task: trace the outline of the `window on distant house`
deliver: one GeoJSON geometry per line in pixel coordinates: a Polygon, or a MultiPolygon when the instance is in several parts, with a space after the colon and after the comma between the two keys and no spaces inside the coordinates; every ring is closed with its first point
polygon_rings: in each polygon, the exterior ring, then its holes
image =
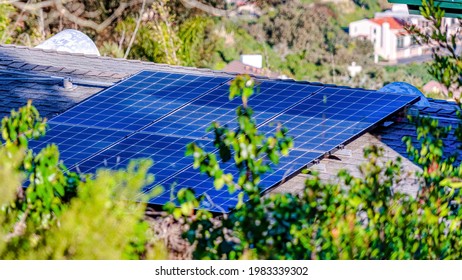
{"type": "Polygon", "coordinates": [[[398,37],[397,40],[397,48],[403,48],[404,46],[404,37],[398,37]]]}

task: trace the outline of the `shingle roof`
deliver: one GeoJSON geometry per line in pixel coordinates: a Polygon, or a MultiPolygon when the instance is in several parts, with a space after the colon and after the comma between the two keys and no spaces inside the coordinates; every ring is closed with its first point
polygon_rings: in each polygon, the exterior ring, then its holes
{"type": "Polygon", "coordinates": [[[67,76],[82,78],[87,78],[102,81],[118,81],[126,76],[134,74],[142,70],[157,70],[177,72],[196,73],[200,73],[206,75],[227,75],[223,72],[213,71],[209,69],[190,68],[140,61],[96,56],[96,55],[73,54],[61,52],[11,45],[0,45],[0,67],[6,67],[23,71],[30,71],[43,74],[67,76]]]}
{"type": "MultiPolygon", "coordinates": [[[[26,103],[28,99],[32,99],[34,104],[42,115],[50,117],[65,110],[105,88],[125,78],[142,70],[176,72],[215,76],[229,76],[233,74],[206,69],[190,68],[130,60],[56,52],[30,48],[6,45],[0,45],[0,117],[8,114],[12,109],[16,109],[26,103]],[[65,89],[61,80],[65,77],[69,77],[75,80],[73,89],[65,89]]],[[[407,157],[406,148],[401,140],[404,135],[415,136],[414,126],[409,122],[405,116],[396,116],[388,126],[380,126],[349,144],[344,149],[335,153],[335,157],[323,159],[316,167],[325,178],[334,178],[339,169],[345,168],[357,173],[357,166],[364,161],[362,157],[362,150],[366,145],[377,144],[385,146],[385,159],[392,159],[399,155],[407,157]]],[[[456,126],[458,122],[456,104],[451,102],[429,99],[431,106],[412,110],[438,118],[441,124],[456,126]]],[[[448,153],[458,150],[454,133],[445,141],[448,153]]],[[[303,184],[299,184],[304,175],[299,175],[286,184],[290,188],[296,189],[295,185],[302,188],[303,184]]],[[[407,169],[417,168],[409,160],[404,164],[407,169]]],[[[416,191],[413,189],[408,192],[416,191]]]]}
{"type": "MultiPolygon", "coordinates": [[[[453,102],[449,102],[444,100],[428,99],[431,105],[430,107],[419,108],[418,113],[422,116],[428,116],[434,119],[437,119],[440,126],[450,126],[453,128],[447,139],[445,141],[445,156],[455,152],[462,154],[462,149],[459,148],[458,142],[453,130],[458,126],[460,121],[457,116],[458,106],[453,102]]],[[[408,157],[405,146],[402,142],[402,138],[405,136],[412,136],[414,145],[418,143],[415,127],[406,117],[401,117],[394,123],[387,127],[380,127],[372,132],[379,137],[381,141],[391,147],[403,157],[408,157]]]]}
{"type": "Polygon", "coordinates": [[[59,113],[116,82],[142,70],[165,71],[217,76],[231,76],[228,73],[202,69],[173,66],[133,60],[119,59],[89,55],[75,54],[9,45],[0,45],[0,117],[9,113],[12,109],[16,109],[26,103],[28,99],[32,99],[34,104],[42,115],[49,117],[55,114],[59,113]],[[70,90],[63,89],[61,78],[70,77],[79,83],[74,89],[70,90]]]}

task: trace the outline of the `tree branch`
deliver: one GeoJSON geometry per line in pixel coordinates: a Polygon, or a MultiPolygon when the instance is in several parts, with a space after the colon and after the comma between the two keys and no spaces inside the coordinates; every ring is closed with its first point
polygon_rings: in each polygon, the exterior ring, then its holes
{"type": "Polygon", "coordinates": [[[136,23],[136,26],[131,38],[128,46],[124,56],[125,60],[127,58],[132,46],[134,42],[140,25],[144,11],[146,2],[146,0],[143,0],[142,6],[139,13],[139,17],[136,23]]]}
{"type": "Polygon", "coordinates": [[[120,3],[119,7],[114,11],[114,13],[101,23],[99,24],[91,20],[81,18],[77,16],[72,13],[62,4],[61,0],[54,0],[55,6],[64,17],[69,20],[81,26],[86,27],[93,29],[98,32],[102,31],[106,28],[118,17],[122,15],[122,14],[129,5],[125,2],[120,3]]]}
{"type": "Polygon", "coordinates": [[[214,16],[221,17],[227,16],[229,15],[229,11],[216,8],[200,2],[196,0],[180,0],[185,7],[190,8],[196,8],[201,10],[209,14],[214,16]]]}
{"type": "MultiPolygon", "coordinates": [[[[28,3],[17,0],[9,0],[11,1],[0,0],[0,3],[7,3],[12,5],[19,9],[35,14],[37,14],[39,10],[46,8],[55,7],[63,17],[72,22],[80,26],[90,28],[98,32],[102,31],[110,25],[115,20],[122,15],[125,10],[129,7],[145,2],[147,5],[155,1],[153,0],[137,0],[126,2],[122,2],[116,10],[107,18],[101,23],[96,22],[87,18],[79,17],[82,13],[76,14],[69,11],[64,5],[62,0],[51,0],[43,1],[35,3],[28,3]]],[[[93,11],[91,12],[85,12],[84,14],[88,16],[93,16],[99,13],[98,11],[93,11]]]]}
{"type": "Polygon", "coordinates": [[[22,2],[18,0],[13,0],[11,1],[0,1],[0,4],[10,4],[19,9],[30,12],[34,12],[34,13],[38,10],[45,8],[47,8],[53,6],[54,2],[53,0],[44,1],[36,3],[28,3],[22,2]]]}
{"type": "MultiPolygon", "coordinates": [[[[156,1],[153,0],[137,0],[122,2],[112,14],[102,22],[98,23],[90,19],[88,19],[95,15],[99,15],[99,11],[84,12],[85,17],[81,17],[81,10],[79,14],[73,13],[67,9],[63,3],[63,0],[47,0],[34,3],[25,2],[18,0],[0,0],[0,4],[10,4],[23,11],[29,12],[37,15],[39,11],[46,8],[55,7],[62,17],[80,26],[92,29],[99,33],[112,24],[115,20],[121,16],[126,9],[132,6],[144,3],[146,6],[156,1]]],[[[186,8],[195,8],[214,16],[220,17],[229,16],[231,11],[217,8],[203,3],[196,0],[179,0],[186,8]]]]}

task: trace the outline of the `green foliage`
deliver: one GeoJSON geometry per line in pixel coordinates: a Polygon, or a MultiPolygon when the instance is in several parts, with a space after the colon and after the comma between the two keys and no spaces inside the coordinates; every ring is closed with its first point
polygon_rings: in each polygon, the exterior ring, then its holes
{"type": "MultiPolygon", "coordinates": [[[[38,259],[137,259],[147,252],[145,246],[150,238],[149,225],[143,221],[145,209],[143,204],[132,203],[140,188],[148,183],[152,182],[152,178],[146,176],[151,163],[146,161],[132,162],[126,170],[115,171],[99,170],[94,180],[89,180],[84,184],[79,185],[77,196],[71,201],[66,210],[60,217],[60,225],[47,232],[42,242],[40,251],[27,252],[27,258],[38,259]]],[[[150,251],[148,258],[155,257],[150,251]]],[[[156,257],[165,257],[161,255],[156,257]]]]}
{"type": "MultiPolygon", "coordinates": [[[[455,90],[462,87],[462,81],[460,77],[462,74],[462,59],[460,54],[456,51],[459,41],[459,33],[449,34],[443,24],[444,11],[439,6],[435,5],[434,0],[423,0],[420,9],[422,16],[430,22],[430,30],[424,30],[414,25],[407,28],[411,32],[418,43],[433,46],[432,53],[433,60],[429,63],[429,73],[438,81],[448,89],[448,97],[452,97],[455,90]]],[[[455,99],[459,99],[461,96],[454,96],[455,99]]],[[[459,20],[459,25],[462,26],[462,21],[459,20]]]]}
{"type": "Polygon", "coordinates": [[[12,42],[12,36],[11,38],[12,32],[15,30],[11,30],[11,23],[13,15],[15,11],[15,10],[11,5],[7,4],[0,4],[0,43],[4,43],[8,44],[12,42]]]}
{"type": "MultiPolygon", "coordinates": [[[[230,89],[230,99],[237,97],[242,98],[243,104],[237,108],[236,113],[237,129],[231,130],[215,122],[208,128],[215,133],[215,147],[219,149],[219,154],[223,164],[228,164],[230,160],[239,172],[237,178],[223,172],[216,155],[205,151],[195,143],[188,144],[186,154],[194,157],[194,166],[212,178],[217,189],[227,186],[229,193],[239,190],[237,209],[231,216],[227,216],[217,225],[210,221],[211,214],[204,210],[198,210],[196,217],[191,223],[189,232],[185,233],[191,243],[196,242],[197,246],[193,256],[200,258],[206,258],[219,259],[225,256],[232,259],[240,257],[258,243],[258,249],[264,248],[266,230],[262,230],[265,225],[269,225],[263,206],[259,185],[261,176],[270,171],[273,164],[277,164],[281,155],[286,155],[293,144],[292,138],[288,137],[286,129],[278,127],[273,135],[268,137],[258,132],[257,126],[252,116],[254,111],[247,104],[250,96],[254,93],[255,81],[248,76],[239,76],[232,83],[230,89]],[[248,199],[248,203],[242,203],[245,195],[248,199]],[[233,242],[237,237],[240,242],[233,242]]],[[[199,203],[194,198],[189,191],[183,190],[182,194],[188,194],[189,198],[181,204],[197,207],[199,203]]],[[[173,208],[171,204],[166,207],[170,212],[173,208]]]]}
{"type": "Polygon", "coordinates": [[[198,67],[207,65],[207,58],[213,50],[212,43],[214,38],[208,38],[208,37],[214,25],[212,18],[196,16],[185,20],[180,26],[178,32],[178,36],[182,43],[179,53],[184,66],[194,66],[198,67]]]}
{"type": "MultiPolygon", "coordinates": [[[[248,258],[271,259],[459,259],[462,255],[460,224],[462,219],[462,195],[458,190],[462,185],[461,179],[462,171],[455,155],[443,156],[445,140],[452,128],[439,126],[438,121],[421,117],[409,118],[415,123],[418,137],[416,143],[410,138],[404,138],[410,156],[423,170],[416,173],[420,186],[416,196],[397,192],[394,187],[400,184],[404,176],[401,158],[383,162],[383,149],[375,146],[367,147],[364,151],[365,163],[359,167],[360,176],[356,177],[344,170],[339,172],[340,183],[327,183],[322,181],[315,172],[308,171],[309,177],[306,181],[304,191],[299,194],[271,194],[262,196],[258,187],[262,175],[271,170],[271,164],[277,164],[280,156],[287,154],[293,142],[285,129],[279,128],[275,135],[267,137],[258,132],[258,126],[253,119],[248,97],[253,94],[254,82],[248,76],[241,76],[231,83],[230,98],[240,96],[244,103],[236,110],[238,127],[234,132],[214,122],[210,129],[215,132],[215,145],[220,155],[205,152],[202,148],[193,143],[187,146],[187,154],[194,157],[194,166],[214,180],[217,189],[227,186],[230,192],[239,190],[239,201],[234,211],[215,219],[208,211],[202,209],[196,210],[204,200],[213,204],[209,198],[203,196],[196,199],[191,190],[181,190],[179,200],[181,208],[176,209],[172,203],[166,207],[177,219],[185,221],[188,226],[184,236],[195,247],[194,258],[203,259],[237,259],[248,258]],[[223,166],[230,167],[229,160],[238,171],[238,179],[223,171],[223,166]]],[[[455,130],[460,142],[462,139],[460,130],[455,130]]]]}
{"type": "Polygon", "coordinates": [[[386,0],[354,0],[349,3],[342,3],[334,2],[329,5],[336,11],[336,12],[340,26],[347,27],[349,23],[355,21],[360,20],[366,18],[374,18],[374,13],[383,11],[390,8],[391,4],[386,0]]]}
{"type": "Polygon", "coordinates": [[[114,56],[123,57],[129,47],[130,49],[128,58],[143,59],[160,63],[200,67],[209,65],[210,55],[214,50],[214,46],[215,40],[211,33],[214,26],[214,22],[210,17],[195,15],[179,21],[180,15],[176,14],[169,5],[171,1],[164,0],[155,2],[151,9],[151,14],[147,21],[143,21],[137,29],[137,19],[131,16],[118,23],[115,29],[115,34],[121,37],[118,43],[112,42],[104,42],[102,52],[114,56]],[[134,35],[135,40],[131,43],[131,39],[134,35]]]}
{"type": "MultiPolygon", "coordinates": [[[[247,27],[251,34],[257,38],[262,37],[273,47],[278,50],[280,55],[284,56],[291,53],[296,53],[307,52],[303,56],[301,62],[304,63],[308,62],[320,65],[324,63],[331,63],[333,54],[335,57],[340,50],[348,47],[351,41],[347,34],[340,28],[335,19],[335,14],[333,10],[326,6],[318,4],[304,4],[297,1],[288,1],[289,3],[279,6],[277,12],[274,16],[264,16],[255,23],[251,24],[247,27]]],[[[370,53],[373,48],[369,48],[366,54],[360,53],[361,49],[356,49],[356,52],[343,52],[339,59],[346,60],[348,64],[355,60],[362,64],[363,60],[371,59],[370,53]]]]}
{"type": "Polygon", "coordinates": [[[143,220],[145,208],[144,203],[133,203],[134,195],[146,184],[154,179],[146,174],[151,163],[146,161],[132,162],[126,170],[114,171],[100,170],[95,177],[86,174],[81,180],[81,175],[67,170],[60,160],[58,148],[52,144],[37,152],[28,149],[28,141],[44,136],[47,126],[45,120],[41,119],[37,111],[30,103],[16,111],[12,111],[10,116],[3,119],[1,129],[4,144],[0,147],[0,237],[0,259],[119,259],[166,258],[165,251],[162,246],[151,244],[152,233],[147,223],[143,220]]]}

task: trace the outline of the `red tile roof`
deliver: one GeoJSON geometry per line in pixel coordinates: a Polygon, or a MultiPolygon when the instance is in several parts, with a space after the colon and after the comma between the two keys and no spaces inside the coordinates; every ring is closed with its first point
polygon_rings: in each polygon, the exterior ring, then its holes
{"type": "Polygon", "coordinates": [[[385,17],[381,18],[377,18],[371,19],[369,20],[379,25],[384,25],[382,24],[387,23],[390,25],[390,29],[392,29],[399,30],[404,29],[404,25],[398,19],[391,17],[385,17]]]}

